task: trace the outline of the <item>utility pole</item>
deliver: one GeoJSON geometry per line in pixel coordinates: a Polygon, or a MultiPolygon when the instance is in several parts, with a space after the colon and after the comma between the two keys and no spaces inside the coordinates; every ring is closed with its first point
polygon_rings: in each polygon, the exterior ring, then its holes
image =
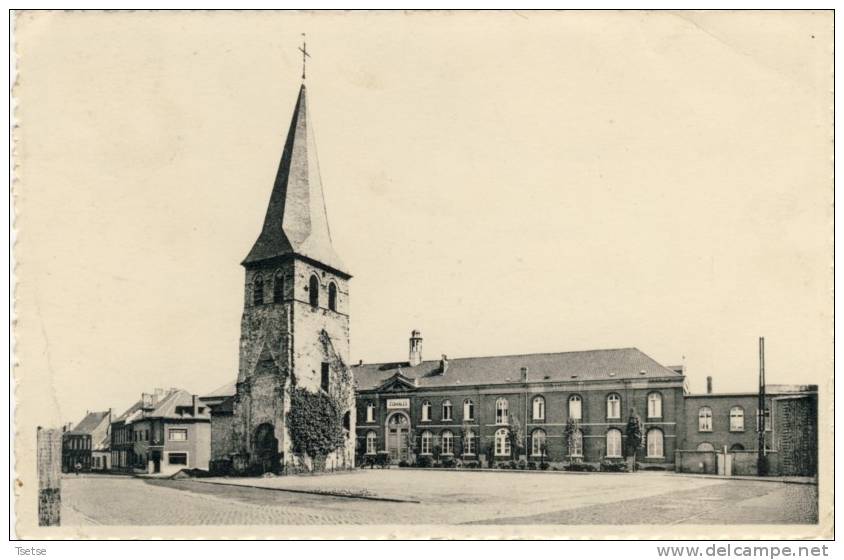
{"type": "Polygon", "coordinates": [[[765,362],[764,337],[759,337],[759,381],[757,433],[758,431],[757,458],[757,474],[763,477],[766,473],[766,449],[765,440],[766,420],[765,409],[766,411],[765,386],[765,362]]]}

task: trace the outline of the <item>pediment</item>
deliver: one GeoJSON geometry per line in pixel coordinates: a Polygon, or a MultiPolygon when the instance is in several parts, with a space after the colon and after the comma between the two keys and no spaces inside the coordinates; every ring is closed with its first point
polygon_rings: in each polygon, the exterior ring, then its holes
{"type": "Polygon", "coordinates": [[[399,370],[392,376],[386,380],[376,389],[380,392],[389,393],[401,393],[417,390],[417,384],[415,379],[404,376],[399,370]]]}

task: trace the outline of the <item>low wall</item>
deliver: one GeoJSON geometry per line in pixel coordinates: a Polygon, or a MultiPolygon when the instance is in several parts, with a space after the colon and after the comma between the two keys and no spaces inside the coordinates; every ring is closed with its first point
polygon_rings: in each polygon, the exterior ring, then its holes
{"type": "Polygon", "coordinates": [[[682,473],[717,474],[717,457],[715,451],[685,451],[679,450],[675,452],[675,472],[682,473]]]}

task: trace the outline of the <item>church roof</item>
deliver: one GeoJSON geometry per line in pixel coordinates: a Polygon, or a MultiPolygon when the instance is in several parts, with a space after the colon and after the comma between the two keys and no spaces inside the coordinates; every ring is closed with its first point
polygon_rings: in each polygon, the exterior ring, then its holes
{"type": "Polygon", "coordinates": [[[300,89],[275,180],[261,233],[242,264],[246,265],[273,258],[295,254],[318,262],[346,275],[346,268],[333,249],[328,223],[313,132],[309,124],[306,90],[304,83],[300,89]]]}
{"type": "Polygon", "coordinates": [[[528,367],[528,382],[552,382],[605,381],[636,378],[674,378],[681,380],[684,376],[663,366],[636,348],[622,348],[567,352],[448,359],[445,373],[440,360],[426,361],[412,368],[407,362],[357,365],[352,368],[359,390],[374,390],[389,384],[398,373],[404,378],[411,380],[416,388],[456,387],[477,385],[518,383],[522,381],[521,368],[528,367]]]}

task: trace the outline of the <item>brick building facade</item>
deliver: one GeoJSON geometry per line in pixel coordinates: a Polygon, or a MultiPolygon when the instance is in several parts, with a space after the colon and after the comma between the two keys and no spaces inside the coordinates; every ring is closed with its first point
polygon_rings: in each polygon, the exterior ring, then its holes
{"type": "Polygon", "coordinates": [[[410,359],[405,362],[353,366],[357,387],[357,433],[359,456],[387,451],[393,461],[414,461],[418,456],[435,454],[484,463],[517,459],[558,463],[573,458],[594,464],[606,459],[621,459],[625,443],[627,421],[631,414],[639,416],[646,442],[637,454],[641,463],[670,464],[682,433],[684,378],[681,369],[666,368],[635,348],[558,353],[424,361],[414,354],[414,341],[422,342],[417,330],[411,337],[410,359]],[[565,431],[569,417],[577,419],[577,433],[570,446],[565,431]],[[521,449],[517,452],[518,443],[509,440],[521,433],[521,449]]]}
{"type": "Polygon", "coordinates": [[[141,398],[112,423],[111,463],[113,469],[125,472],[139,472],[153,474],[172,474],[184,468],[209,470],[211,441],[210,426],[210,412],[207,406],[199,401],[198,397],[184,390],[172,389],[165,391],[158,389],[151,393],[144,393],[141,398]]]}
{"type": "Polygon", "coordinates": [[[62,472],[74,472],[78,465],[80,471],[107,470],[110,466],[103,461],[104,450],[108,449],[110,430],[111,410],[98,412],[87,412],[85,417],[73,428],[65,431],[62,436],[62,472]]]}

